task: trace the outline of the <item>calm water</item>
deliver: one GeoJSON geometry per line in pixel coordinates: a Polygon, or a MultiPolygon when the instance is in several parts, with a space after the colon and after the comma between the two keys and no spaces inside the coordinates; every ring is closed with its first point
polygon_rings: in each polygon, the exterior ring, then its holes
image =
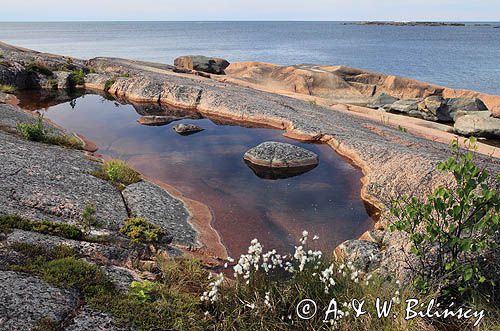
{"type": "MultiPolygon", "coordinates": [[[[259,238],[265,247],[290,251],[304,229],[320,236],[318,247],[331,250],[342,241],[358,237],[373,224],[360,197],[360,171],[325,145],[299,143],[282,136],[282,131],[268,128],[248,128],[226,124],[199,117],[196,113],[184,112],[194,118],[181,120],[162,127],[141,126],[137,122],[140,113],[172,113],[173,111],[157,106],[146,107],[126,105],[95,95],[85,95],[73,101],[47,107],[45,113],[46,117],[70,130],[84,135],[96,143],[101,149],[97,152],[113,157],[122,158],[146,175],[157,178],[178,188],[185,196],[203,202],[210,207],[215,218],[214,225],[233,256],[244,252],[252,238],[259,238]],[[272,180],[259,178],[243,161],[243,154],[250,148],[266,140],[290,142],[318,153],[320,157],[320,165],[305,174],[284,179],[272,180]],[[204,127],[205,131],[189,136],[180,136],[171,128],[178,123],[192,123],[204,127]]],[[[35,108],[44,108],[41,102],[35,108]]]]}
{"type": "Polygon", "coordinates": [[[85,58],[100,56],[112,56],[146,60],[171,64],[176,56],[190,54],[201,54],[224,57],[231,61],[262,61],[284,64],[310,63],[336,65],[340,64],[409,77],[450,87],[472,89],[500,95],[500,29],[496,28],[500,23],[493,23],[489,26],[475,26],[472,22],[465,27],[410,27],[345,25],[338,22],[114,22],[68,23],[0,23],[0,40],[6,42],[38,50],[85,58]]]}

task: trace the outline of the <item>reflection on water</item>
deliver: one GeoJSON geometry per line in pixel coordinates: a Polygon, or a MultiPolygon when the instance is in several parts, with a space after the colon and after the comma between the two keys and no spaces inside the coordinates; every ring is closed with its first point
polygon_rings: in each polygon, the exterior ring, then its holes
{"type": "MultiPolygon", "coordinates": [[[[99,153],[125,160],[145,175],[159,179],[178,188],[185,196],[203,202],[210,207],[215,218],[214,225],[231,255],[235,256],[244,252],[253,238],[258,238],[267,249],[275,248],[290,252],[305,228],[312,234],[318,234],[320,239],[315,246],[324,249],[331,249],[344,240],[357,237],[372,226],[372,222],[360,197],[360,171],[334,152],[328,146],[302,143],[283,137],[281,130],[237,126],[221,120],[211,120],[192,113],[186,118],[185,112],[152,105],[133,106],[96,95],[84,95],[71,102],[67,100],[61,104],[49,106],[45,111],[45,116],[57,124],[87,137],[99,146],[99,153]],[[244,153],[249,149],[267,140],[287,142],[306,148],[318,154],[321,163],[315,168],[294,176],[261,172],[249,168],[243,160],[244,153]],[[185,117],[164,126],[142,126],[136,122],[140,115],[154,115],[185,117]],[[172,128],[178,123],[195,124],[206,130],[189,136],[180,136],[172,128]]],[[[30,98],[20,96],[24,105],[30,102],[30,98]]],[[[47,108],[39,102],[37,108],[47,108]]]]}

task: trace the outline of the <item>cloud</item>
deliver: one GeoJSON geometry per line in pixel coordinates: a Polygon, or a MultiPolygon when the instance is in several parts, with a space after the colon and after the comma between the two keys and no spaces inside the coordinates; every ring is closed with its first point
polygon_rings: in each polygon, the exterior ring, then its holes
{"type": "Polygon", "coordinates": [[[160,0],[122,0],[118,2],[107,0],[77,0],[64,2],[53,0],[26,0],[20,1],[0,0],[0,21],[59,21],[82,20],[473,20],[500,20],[500,2],[495,0],[440,0],[406,0],[301,0],[189,0],[180,1],[160,0]]]}

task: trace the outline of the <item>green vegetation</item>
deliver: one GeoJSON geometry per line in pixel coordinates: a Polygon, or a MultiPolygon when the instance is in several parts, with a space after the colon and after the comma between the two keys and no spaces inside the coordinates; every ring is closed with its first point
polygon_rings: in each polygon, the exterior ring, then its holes
{"type": "Polygon", "coordinates": [[[55,80],[52,79],[48,81],[48,83],[50,86],[51,90],[58,90],[58,82],[59,81],[55,80]]]}
{"type": "Polygon", "coordinates": [[[32,329],[32,331],[62,331],[63,329],[59,324],[50,318],[46,317],[43,318],[37,321],[32,329]]]}
{"type": "Polygon", "coordinates": [[[85,74],[83,70],[81,69],[77,69],[72,71],[68,79],[68,82],[70,89],[74,89],[75,87],[80,86],[85,84],[85,74]]]}
{"type": "Polygon", "coordinates": [[[54,75],[52,71],[43,63],[34,61],[35,62],[29,62],[29,63],[25,65],[25,68],[28,73],[33,73],[31,74],[38,73],[49,77],[54,75]]]}
{"type": "Polygon", "coordinates": [[[160,280],[156,282],[133,283],[131,290],[128,294],[120,294],[105,292],[90,299],[90,304],[95,308],[111,313],[120,323],[133,325],[139,330],[162,330],[167,329],[190,330],[208,330],[211,325],[209,320],[204,314],[203,306],[199,298],[200,294],[208,284],[208,272],[204,270],[197,260],[181,259],[159,259],[157,266],[160,271],[160,280]],[[141,290],[145,293],[140,294],[141,290]]]}
{"type": "Polygon", "coordinates": [[[452,298],[464,297],[471,294],[480,287],[488,286],[491,296],[498,294],[494,280],[495,275],[488,276],[489,268],[484,256],[498,256],[500,223],[500,173],[494,178],[490,178],[488,171],[474,164],[474,153],[475,139],[471,138],[467,151],[461,151],[456,140],[451,146],[453,154],[448,160],[439,164],[439,170],[450,173],[453,177],[456,185],[442,186],[438,187],[424,200],[405,196],[395,202],[391,212],[397,217],[397,221],[392,225],[392,229],[406,232],[413,244],[412,252],[418,260],[408,265],[416,275],[414,282],[417,289],[422,292],[439,289],[442,295],[452,298]]]}
{"type": "Polygon", "coordinates": [[[123,161],[115,159],[113,159],[104,162],[100,170],[92,173],[94,176],[110,181],[116,185],[120,188],[122,188],[126,186],[141,181],[140,174],[131,168],[123,161]]]}
{"type": "Polygon", "coordinates": [[[398,125],[398,130],[402,132],[407,132],[407,129],[403,127],[400,125],[398,125]]]}
{"type": "Polygon", "coordinates": [[[46,129],[43,121],[43,117],[44,116],[40,115],[35,123],[17,123],[17,131],[27,140],[62,146],[70,148],[78,149],[82,149],[83,145],[81,141],[74,136],[64,135],[58,135],[52,134],[50,129],[46,129]]]}
{"type": "Polygon", "coordinates": [[[126,220],[124,226],[120,228],[120,232],[132,240],[133,243],[154,243],[160,241],[161,237],[165,235],[164,231],[144,218],[140,217],[134,217],[126,220]]]}
{"type": "Polygon", "coordinates": [[[16,215],[4,215],[0,217],[0,231],[6,232],[12,229],[17,229],[36,232],[51,235],[72,239],[79,240],[83,238],[83,233],[78,227],[65,223],[59,223],[47,221],[35,221],[20,217],[16,215]]]}
{"type": "Polygon", "coordinates": [[[90,234],[92,227],[97,226],[98,222],[96,216],[95,217],[96,212],[95,205],[93,204],[87,204],[84,209],[81,219],[79,220],[79,224],[87,236],[90,234]]]}
{"type": "Polygon", "coordinates": [[[105,83],[104,87],[104,91],[106,91],[107,92],[112,86],[115,82],[115,80],[113,79],[108,79],[105,83]]]}
{"type": "Polygon", "coordinates": [[[12,85],[0,85],[0,92],[6,93],[10,93],[11,94],[15,92],[17,88],[12,85]]]}

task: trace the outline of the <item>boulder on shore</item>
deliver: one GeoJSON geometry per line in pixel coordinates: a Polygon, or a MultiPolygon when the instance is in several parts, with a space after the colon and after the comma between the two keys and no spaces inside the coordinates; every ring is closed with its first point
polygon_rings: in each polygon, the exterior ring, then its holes
{"type": "Polygon", "coordinates": [[[458,116],[454,125],[455,132],[461,135],[470,136],[489,138],[496,139],[500,139],[500,118],[493,117],[491,113],[482,111],[480,112],[467,113],[464,115],[458,116]]]}
{"type": "Polygon", "coordinates": [[[224,70],[231,64],[227,60],[220,58],[213,58],[199,55],[197,56],[190,55],[188,56],[183,56],[179,57],[174,60],[174,65],[179,68],[194,70],[208,73],[215,74],[223,75],[225,74],[224,70]]]}
{"type": "Polygon", "coordinates": [[[314,166],[319,163],[318,155],[306,149],[293,145],[285,143],[270,141],[272,142],[265,142],[247,151],[244,156],[245,160],[255,165],[263,167],[274,168],[299,168],[314,166]]]}

